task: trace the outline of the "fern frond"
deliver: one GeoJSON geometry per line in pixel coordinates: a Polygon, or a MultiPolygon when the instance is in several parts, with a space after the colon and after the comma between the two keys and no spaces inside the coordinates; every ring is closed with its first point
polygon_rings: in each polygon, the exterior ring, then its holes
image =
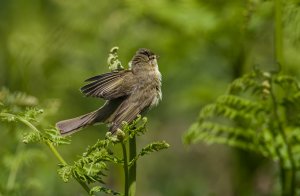
{"type": "Polygon", "coordinates": [[[58,172],[63,180],[65,181],[69,180],[71,175],[83,182],[89,183],[99,182],[104,184],[104,180],[102,178],[106,176],[105,172],[109,169],[108,168],[107,164],[111,162],[114,163],[118,163],[123,162],[115,157],[112,152],[109,148],[110,140],[107,139],[103,140],[99,140],[93,145],[88,147],[87,149],[78,160],[76,160],[72,166],[67,165],[60,168],[58,172]]]}
{"type": "Polygon", "coordinates": [[[259,132],[257,130],[241,128],[237,127],[224,125],[212,122],[206,122],[200,123],[196,123],[192,125],[184,137],[187,144],[196,143],[199,141],[203,141],[209,144],[216,143],[222,144],[226,144],[233,147],[237,147],[242,149],[247,150],[253,151],[267,157],[277,158],[277,155],[269,144],[272,140],[268,134],[269,133],[259,132]]]}
{"type": "Polygon", "coordinates": [[[49,141],[55,146],[70,144],[71,140],[70,141],[70,137],[63,137],[56,128],[48,128],[50,129],[45,129],[45,131],[43,133],[44,140],[48,140],[49,141]]]}
{"type": "Polygon", "coordinates": [[[13,122],[17,121],[17,119],[15,115],[11,114],[6,112],[6,110],[2,110],[0,113],[0,118],[2,121],[13,122]]]}
{"type": "Polygon", "coordinates": [[[230,124],[234,123],[237,126],[252,126],[253,123],[256,122],[256,116],[259,111],[261,111],[260,107],[250,107],[250,105],[247,106],[247,109],[245,106],[241,105],[239,106],[235,106],[235,107],[229,104],[221,103],[215,103],[217,104],[212,104],[205,107],[201,110],[199,117],[199,122],[210,121],[215,121],[221,123],[230,124]],[[239,109],[242,108],[244,107],[246,108],[245,110],[239,109]]]}
{"type": "Polygon", "coordinates": [[[170,146],[167,142],[163,141],[159,142],[153,142],[147,145],[146,147],[142,148],[142,149],[138,154],[133,160],[130,160],[129,166],[133,165],[134,163],[135,162],[141,157],[145,155],[152,154],[150,153],[161,151],[161,150],[169,148],[170,146]]]}
{"type": "Polygon", "coordinates": [[[296,93],[291,96],[287,97],[284,97],[283,100],[283,104],[290,104],[294,106],[300,106],[300,101],[299,103],[300,99],[300,91],[296,93]]]}
{"type": "Polygon", "coordinates": [[[100,186],[97,186],[93,187],[90,191],[90,195],[95,195],[95,193],[100,192],[101,192],[112,195],[124,195],[120,193],[104,187],[100,186]]]}
{"type": "Polygon", "coordinates": [[[40,132],[37,132],[31,131],[29,132],[24,134],[23,139],[23,143],[27,144],[30,143],[37,143],[41,141],[42,139],[42,134],[41,136],[40,132]]]}
{"type": "Polygon", "coordinates": [[[34,121],[36,122],[40,114],[41,114],[45,111],[43,109],[39,109],[34,107],[30,108],[26,108],[25,112],[18,115],[21,115],[25,120],[30,121],[34,121]]]}
{"type": "Polygon", "coordinates": [[[250,112],[256,114],[259,112],[264,110],[264,106],[261,103],[248,100],[247,99],[232,95],[223,95],[217,99],[217,103],[221,105],[226,105],[231,108],[233,108],[237,110],[242,110],[246,112],[250,112]]]}
{"type": "Polygon", "coordinates": [[[38,102],[38,99],[35,97],[22,92],[11,92],[7,89],[6,88],[2,88],[0,91],[0,103],[1,101],[4,105],[11,106],[21,106],[30,107],[37,106],[38,102]]]}
{"type": "Polygon", "coordinates": [[[122,130],[129,135],[130,138],[134,138],[132,137],[137,136],[143,135],[147,130],[146,128],[147,122],[147,118],[140,115],[138,115],[136,119],[132,122],[129,125],[127,122],[123,122],[123,126],[122,130]]]}
{"type": "Polygon", "coordinates": [[[255,89],[259,89],[261,88],[261,84],[256,80],[255,81],[255,76],[257,76],[253,73],[245,75],[242,77],[235,80],[229,85],[228,92],[230,94],[238,94],[242,92],[245,92],[252,88],[255,89]]]}
{"type": "Polygon", "coordinates": [[[124,68],[121,63],[122,62],[118,59],[118,55],[117,53],[119,49],[119,47],[113,47],[110,51],[109,56],[107,60],[107,65],[108,63],[109,68],[111,71],[120,70],[124,69],[124,68]]]}
{"type": "Polygon", "coordinates": [[[71,177],[72,179],[72,171],[73,167],[69,165],[58,165],[61,167],[57,170],[58,174],[64,182],[68,182],[70,179],[71,177]]]}
{"type": "Polygon", "coordinates": [[[289,89],[292,88],[297,91],[299,91],[300,90],[300,86],[299,83],[296,78],[291,76],[285,75],[280,75],[274,79],[274,82],[280,86],[284,89],[289,88],[289,89]]]}
{"type": "Polygon", "coordinates": [[[293,77],[276,74],[255,70],[254,72],[238,79],[232,82],[229,88],[229,93],[218,98],[215,103],[205,106],[200,112],[198,122],[194,123],[185,135],[185,143],[195,143],[199,141],[203,141],[209,144],[213,143],[226,144],[226,145],[256,152],[274,160],[280,160],[283,167],[289,169],[293,163],[290,159],[289,147],[294,152],[300,149],[298,146],[300,139],[294,131],[289,131],[288,126],[295,127],[300,126],[300,94],[298,81],[293,77]],[[274,96],[279,96],[272,91],[275,85],[281,86],[283,91],[279,98],[274,96]],[[284,119],[278,119],[279,113],[285,115],[284,119]],[[251,92],[246,96],[244,96],[246,92],[251,92]],[[267,95],[270,99],[261,99],[266,97],[267,95]],[[287,120],[283,124],[281,120],[287,120]]]}
{"type": "Polygon", "coordinates": [[[300,126],[300,91],[299,91],[290,96],[283,97],[281,103],[281,104],[285,109],[285,113],[286,119],[290,126],[300,126]]]}

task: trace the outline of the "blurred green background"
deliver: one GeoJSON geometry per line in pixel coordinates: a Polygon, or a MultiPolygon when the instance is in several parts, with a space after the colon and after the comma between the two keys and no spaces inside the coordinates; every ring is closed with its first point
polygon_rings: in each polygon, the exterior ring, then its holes
{"type": "MultiPolygon", "coordinates": [[[[262,157],[238,150],[219,145],[208,146],[203,144],[185,146],[182,142],[182,135],[197,118],[197,114],[203,105],[210,103],[226,91],[227,84],[255,66],[265,70],[275,70],[279,68],[274,60],[273,9],[273,1],[257,0],[232,0],[228,1],[214,0],[209,1],[199,0],[127,0],[121,1],[97,0],[0,0],[0,86],[4,86],[13,91],[22,91],[37,97],[42,103],[50,99],[60,103],[58,111],[48,119],[51,125],[60,120],[80,115],[94,110],[104,103],[102,100],[84,97],[78,90],[86,78],[108,71],[106,60],[110,49],[114,46],[119,46],[119,59],[126,65],[131,59],[136,50],[143,47],[150,49],[160,56],[159,64],[163,79],[163,99],[159,106],[148,114],[148,133],[138,139],[138,146],[141,147],[153,140],[165,140],[171,144],[171,148],[141,159],[138,165],[138,174],[137,195],[152,196],[177,195],[181,196],[216,195],[271,195],[276,188],[276,166],[262,157]]],[[[35,179],[38,186],[27,192],[20,192],[19,195],[85,195],[84,190],[74,181],[64,184],[56,173],[57,161],[46,147],[39,146],[45,156],[30,162],[25,172],[19,172],[17,179],[20,183],[29,179],[35,179]]],[[[300,0],[288,0],[283,3],[284,47],[285,62],[281,71],[300,77],[300,49],[300,0]]],[[[83,152],[85,148],[104,136],[107,127],[102,125],[83,130],[72,136],[72,144],[58,148],[70,162],[83,152]]],[[[10,134],[6,131],[0,131],[1,155],[16,151],[15,143],[10,142],[10,134]]],[[[108,184],[122,191],[123,175],[121,168],[112,168],[112,172],[107,179],[108,184]]],[[[0,175],[0,184],[5,184],[7,177],[5,172],[0,175]]]]}

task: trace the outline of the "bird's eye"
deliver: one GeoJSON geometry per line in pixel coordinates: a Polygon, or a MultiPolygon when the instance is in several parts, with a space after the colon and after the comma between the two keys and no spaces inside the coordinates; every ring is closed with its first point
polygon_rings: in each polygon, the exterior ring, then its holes
{"type": "Polygon", "coordinates": [[[152,60],[156,58],[155,55],[152,55],[148,57],[150,58],[148,59],[152,60]]]}

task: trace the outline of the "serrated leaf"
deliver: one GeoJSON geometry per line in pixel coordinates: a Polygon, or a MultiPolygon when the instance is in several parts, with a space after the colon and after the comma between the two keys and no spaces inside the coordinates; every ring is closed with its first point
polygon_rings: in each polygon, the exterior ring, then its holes
{"type": "Polygon", "coordinates": [[[118,58],[117,51],[118,53],[119,48],[117,47],[113,47],[110,51],[109,56],[107,60],[107,63],[109,67],[110,72],[111,71],[120,70],[124,69],[124,68],[121,63],[121,62],[118,58]]]}
{"type": "Polygon", "coordinates": [[[68,182],[72,176],[73,167],[69,165],[63,165],[65,166],[61,166],[57,171],[59,175],[64,182],[68,182]]]}
{"type": "Polygon", "coordinates": [[[112,195],[124,195],[120,193],[104,187],[100,186],[93,186],[95,187],[91,188],[90,193],[90,195],[95,195],[95,193],[100,192],[101,192],[112,195]]]}
{"type": "Polygon", "coordinates": [[[150,154],[154,152],[157,152],[161,150],[169,148],[170,146],[167,142],[163,141],[159,141],[157,142],[153,142],[147,145],[146,147],[142,148],[142,149],[138,154],[133,160],[130,160],[129,166],[133,166],[131,165],[138,160],[138,158],[142,157],[142,156],[150,154]]]}
{"type": "Polygon", "coordinates": [[[170,145],[164,141],[160,141],[162,142],[153,142],[146,146],[147,147],[142,148],[141,152],[140,153],[139,152],[140,156],[145,156],[143,155],[149,154],[153,152],[156,152],[170,147],[170,145]]]}
{"type": "Polygon", "coordinates": [[[37,143],[43,141],[43,138],[42,138],[40,133],[39,132],[31,131],[27,133],[26,133],[23,138],[23,142],[26,144],[31,143],[37,143]]]}
{"type": "Polygon", "coordinates": [[[50,141],[54,146],[70,144],[71,140],[70,141],[70,137],[63,137],[56,128],[52,128],[50,129],[46,129],[44,133],[44,138],[50,141]]]}

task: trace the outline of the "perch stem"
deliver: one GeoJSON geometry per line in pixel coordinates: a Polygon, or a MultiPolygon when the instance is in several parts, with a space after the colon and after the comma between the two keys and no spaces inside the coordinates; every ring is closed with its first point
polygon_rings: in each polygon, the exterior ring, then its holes
{"type": "Polygon", "coordinates": [[[124,176],[125,180],[124,178],[125,183],[124,192],[124,196],[129,196],[129,179],[128,166],[127,151],[126,147],[124,142],[121,142],[123,154],[123,158],[124,162],[123,166],[124,172],[124,176]]]}
{"type": "MultiPolygon", "coordinates": [[[[135,160],[132,165],[129,169],[129,183],[130,191],[129,189],[130,196],[135,196],[136,188],[136,173],[137,165],[135,160]]],[[[136,137],[134,136],[131,138],[129,138],[129,160],[131,161],[135,159],[137,154],[136,153],[136,137]]]]}

